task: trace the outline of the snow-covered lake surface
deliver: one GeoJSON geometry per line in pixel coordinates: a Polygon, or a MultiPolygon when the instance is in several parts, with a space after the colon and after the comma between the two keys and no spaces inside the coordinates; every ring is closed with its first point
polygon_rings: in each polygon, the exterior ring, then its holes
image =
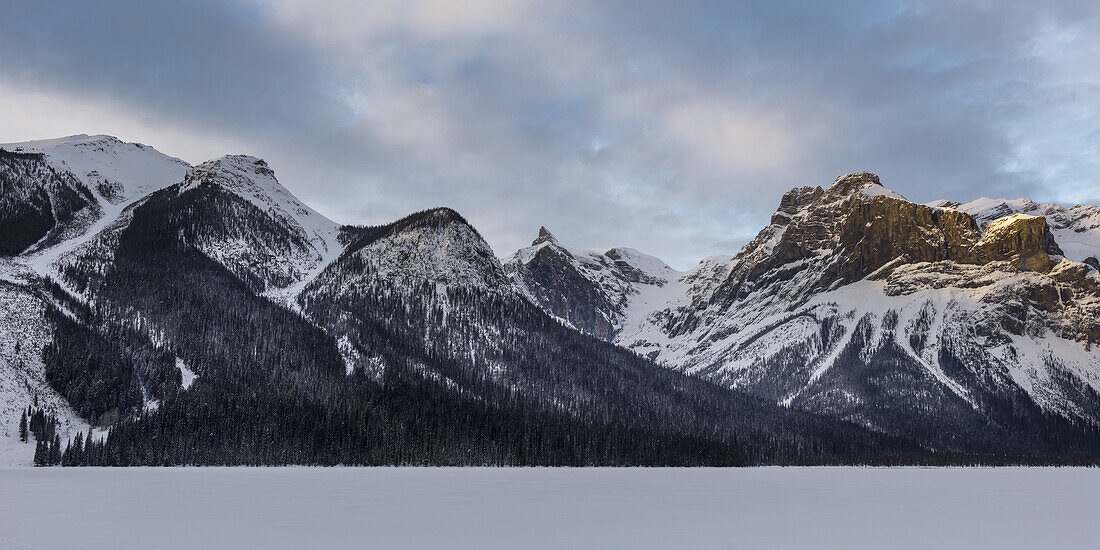
{"type": "Polygon", "coordinates": [[[262,548],[266,549],[397,548],[693,548],[718,550],[772,548],[1095,548],[1100,536],[1100,469],[872,469],[854,468],[665,469],[235,468],[117,469],[0,469],[0,549],[181,549],[262,548]]]}

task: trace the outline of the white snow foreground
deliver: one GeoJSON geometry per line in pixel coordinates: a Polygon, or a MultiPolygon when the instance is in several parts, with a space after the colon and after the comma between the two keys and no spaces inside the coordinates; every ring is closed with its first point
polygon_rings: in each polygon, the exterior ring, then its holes
{"type": "Polygon", "coordinates": [[[45,468],[32,470],[0,469],[0,548],[53,550],[222,549],[261,548],[272,550],[311,548],[464,549],[557,549],[780,548],[853,549],[1094,548],[1099,510],[1100,478],[1093,470],[1072,468],[892,469],[852,468],[631,468],[128,468],[45,468]]]}

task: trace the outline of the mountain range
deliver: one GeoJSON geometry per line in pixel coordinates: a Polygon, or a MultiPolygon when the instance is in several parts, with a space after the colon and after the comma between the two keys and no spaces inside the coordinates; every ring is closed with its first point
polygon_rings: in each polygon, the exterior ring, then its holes
{"type": "Polygon", "coordinates": [[[864,463],[1080,463],[1100,457],[1100,208],[1004,200],[914,204],[866,172],[842,176],[827,187],[801,187],[785,194],[768,227],[734,256],[707,258],[685,273],[632,248],[582,250],[564,246],[544,227],[529,247],[500,259],[462,215],[446,207],[423,211],[382,226],[339,225],[296,199],[264,160],[234,154],[193,166],[148,147],[103,135],[0,145],[0,462],[125,465],[222,464],[705,465],[864,463]],[[34,420],[28,442],[21,441],[17,426],[25,413],[34,420]]]}

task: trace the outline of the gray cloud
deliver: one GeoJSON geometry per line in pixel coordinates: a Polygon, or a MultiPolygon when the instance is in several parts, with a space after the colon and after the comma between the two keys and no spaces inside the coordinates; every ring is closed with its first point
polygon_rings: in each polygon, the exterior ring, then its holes
{"type": "Polygon", "coordinates": [[[0,22],[0,84],[112,103],[122,115],[179,130],[168,143],[151,143],[167,152],[204,138],[246,144],[249,153],[265,155],[290,189],[340,222],[376,224],[426,206],[451,205],[465,214],[503,255],[530,240],[540,224],[577,246],[633,245],[685,268],[704,255],[731,253],[765,223],[783,191],[795,185],[826,185],[839,173],[867,169],[877,171],[888,185],[915,200],[1027,195],[1052,202],[1095,201],[1100,123],[1100,41],[1090,32],[1100,17],[1088,3],[784,2],[529,2],[425,0],[317,3],[301,1],[159,3],[114,1],[104,3],[15,1],[0,22]]]}

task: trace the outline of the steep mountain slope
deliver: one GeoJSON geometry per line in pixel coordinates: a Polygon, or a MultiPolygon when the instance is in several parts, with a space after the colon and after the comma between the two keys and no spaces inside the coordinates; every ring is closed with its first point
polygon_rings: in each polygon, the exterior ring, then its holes
{"type": "Polygon", "coordinates": [[[982,220],[960,209],[917,205],[882,187],[875,175],[863,173],[841,177],[828,189],[805,187],[786,193],[770,225],[724,266],[709,260],[678,280],[685,293],[669,299],[664,307],[638,311],[614,337],[616,342],[673,367],[789,406],[851,420],[892,433],[906,433],[935,446],[956,449],[1012,451],[1091,448],[1100,413],[1100,354],[1095,348],[1100,312],[1100,279],[1090,266],[1066,258],[1045,217],[1017,214],[982,220]]]}
{"type": "MultiPolygon", "coordinates": [[[[0,364],[0,418],[6,434],[17,423],[21,409],[37,400],[45,413],[58,417],[60,435],[70,437],[88,429],[86,421],[59,392],[46,352],[54,342],[54,333],[81,315],[82,304],[74,289],[56,284],[64,282],[56,265],[125,217],[129,204],[139,201],[146,193],[182,181],[187,164],[141,144],[124,143],[110,136],[82,136],[0,145],[0,240],[7,249],[0,257],[0,283],[3,287],[4,315],[0,319],[0,349],[4,350],[0,364]]],[[[34,445],[18,444],[9,439],[0,442],[0,462],[29,464],[34,445]]]]}
{"type": "Polygon", "coordinates": [[[57,432],[66,440],[81,432],[87,433],[89,426],[49,382],[43,352],[52,340],[54,320],[49,313],[56,306],[44,294],[40,288],[29,288],[0,279],[0,377],[0,466],[20,465],[24,466],[32,464],[34,445],[33,435],[28,444],[19,441],[17,427],[21,412],[31,404],[57,417],[59,424],[57,432]]]}
{"type": "MultiPolygon", "coordinates": [[[[192,234],[188,236],[204,254],[258,285],[262,290],[290,298],[343,249],[337,240],[339,226],[299,201],[275,179],[274,173],[262,159],[234,154],[198,165],[190,171],[178,191],[181,196],[193,191],[197,193],[222,193],[234,203],[222,206],[231,212],[218,212],[218,216],[206,215],[203,223],[196,223],[192,234]]],[[[203,213],[185,210],[176,214],[183,218],[204,217],[203,213]]],[[[212,198],[193,202],[201,205],[216,204],[223,201],[212,198]]]]}
{"type": "MultiPolygon", "coordinates": [[[[66,235],[56,235],[35,245],[36,251],[42,251],[64,240],[95,233],[119,215],[126,205],[154,191],[181,181],[188,167],[186,163],[176,158],[165,155],[146,145],[123,142],[111,136],[76,135],[58,139],[0,144],[0,150],[6,151],[7,166],[0,176],[0,181],[14,177],[20,180],[7,185],[11,188],[5,195],[5,202],[11,202],[13,198],[22,197],[23,209],[43,208],[41,191],[46,192],[52,215],[44,214],[45,219],[54,218],[54,223],[37,233],[43,236],[61,222],[69,222],[76,212],[83,214],[71,222],[66,235]],[[21,176],[12,174],[14,160],[19,160],[21,176]]],[[[43,224],[40,219],[31,226],[40,228],[43,224]]],[[[4,220],[17,219],[5,213],[4,220]]],[[[53,253],[48,259],[56,259],[60,254],[53,253]]]]}
{"type": "MultiPolygon", "coordinates": [[[[39,277],[58,279],[58,260],[69,255],[124,218],[130,206],[142,200],[147,193],[181,182],[189,167],[186,163],[141,144],[125,143],[113,137],[79,135],[64,138],[0,145],[0,150],[12,151],[5,156],[22,164],[23,176],[11,180],[12,192],[2,201],[19,204],[18,211],[35,210],[35,190],[61,186],[59,191],[47,194],[51,215],[39,216],[36,223],[19,225],[24,233],[34,227],[38,240],[7,261],[0,262],[0,275],[12,281],[27,281],[39,277]]],[[[13,209],[7,209],[0,223],[18,223],[23,218],[13,209]]]]}

